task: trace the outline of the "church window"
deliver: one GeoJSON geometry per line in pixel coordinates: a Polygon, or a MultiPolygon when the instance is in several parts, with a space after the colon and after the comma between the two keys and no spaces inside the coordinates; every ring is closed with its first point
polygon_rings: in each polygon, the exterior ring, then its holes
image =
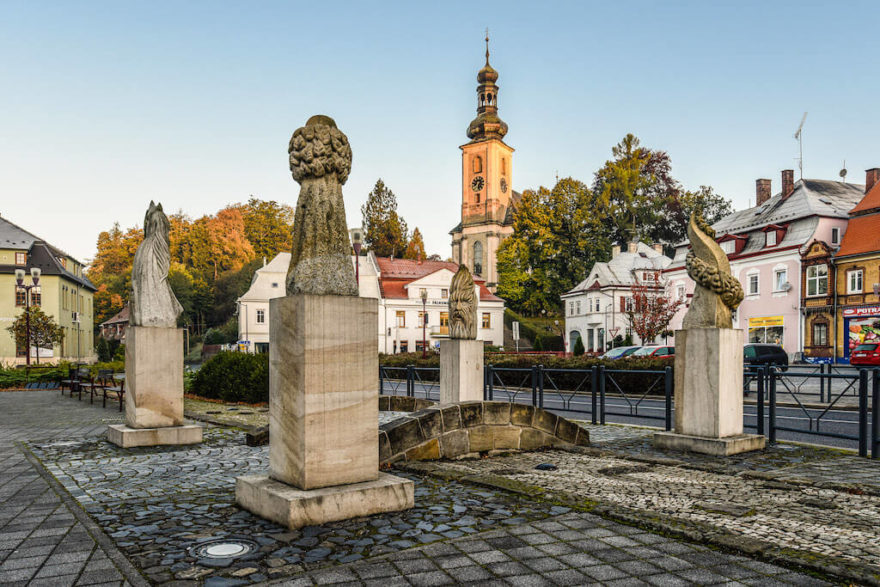
{"type": "Polygon", "coordinates": [[[478,241],[473,244],[473,270],[475,275],[482,275],[483,257],[483,248],[481,242],[478,241]]]}
{"type": "Polygon", "coordinates": [[[502,157],[501,162],[501,169],[502,175],[507,175],[507,159],[502,157]]]}
{"type": "Polygon", "coordinates": [[[476,155],[473,159],[473,172],[476,173],[482,173],[482,161],[481,157],[477,156],[476,155]]]}
{"type": "Polygon", "coordinates": [[[475,196],[475,201],[476,203],[480,203],[481,199],[481,195],[480,193],[476,193],[475,196]]]}

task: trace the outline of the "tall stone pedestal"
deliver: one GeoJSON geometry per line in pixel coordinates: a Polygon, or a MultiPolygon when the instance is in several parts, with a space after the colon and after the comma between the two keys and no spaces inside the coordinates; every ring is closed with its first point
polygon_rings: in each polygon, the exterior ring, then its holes
{"type": "Polygon", "coordinates": [[[451,339],[440,342],[440,404],[457,403],[468,401],[484,401],[484,345],[482,341],[472,340],[451,339]]]}
{"type": "Polygon", "coordinates": [[[654,435],[654,445],[659,448],[690,451],[721,456],[762,449],[765,444],[764,436],[743,434],[743,333],[740,329],[691,328],[676,331],[675,378],[674,404],[675,410],[675,432],[661,432],[654,435]]]}
{"type": "Polygon", "coordinates": [[[378,355],[376,349],[376,334],[378,330],[378,308],[376,299],[341,296],[296,295],[270,300],[270,475],[239,477],[236,483],[236,501],[242,507],[262,517],[293,528],[377,513],[411,508],[414,502],[412,481],[378,473],[378,355]]]}
{"type": "Polygon", "coordinates": [[[183,411],[183,329],[160,327],[133,327],[127,328],[126,338],[125,425],[112,425],[108,427],[108,440],[123,447],[187,444],[195,444],[202,441],[202,426],[184,424],[183,411]]]}

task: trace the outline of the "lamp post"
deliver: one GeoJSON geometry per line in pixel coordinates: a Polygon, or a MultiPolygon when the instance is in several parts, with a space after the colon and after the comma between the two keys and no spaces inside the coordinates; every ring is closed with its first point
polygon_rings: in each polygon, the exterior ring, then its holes
{"type": "Polygon", "coordinates": [[[361,229],[356,228],[350,230],[352,246],[355,254],[356,282],[359,286],[359,258],[363,243],[363,234],[361,229]]]}
{"type": "Polygon", "coordinates": [[[422,321],[423,325],[423,351],[422,358],[425,359],[426,357],[426,330],[427,316],[426,312],[427,288],[421,290],[420,295],[423,305],[422,321]]]}
{"type": "Polygon", "coordinates": [[[24,285],[25,271],[22,269],[16,269],[15,274],[17,286],[25,290],[26,326],[26,365],[30,367],[30,314],[29,310],[30,306],[30,290],[36,287],[39,287],[39,283],[41,272],[39,268],[33,267],[30,272],[32,281],[32,285],[24,285]]]}

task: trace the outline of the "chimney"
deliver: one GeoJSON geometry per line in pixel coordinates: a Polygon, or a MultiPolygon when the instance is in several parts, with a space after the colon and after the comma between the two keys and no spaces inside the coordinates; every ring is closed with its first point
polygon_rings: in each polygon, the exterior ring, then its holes
{"type": "Polygon", "coordinates": [[[770,199],[772,194],[771,189],[771,179],[756,179],[756,206],[760,206],[770,199]]]}
{"type": "Polygon", "coordinates": [[[613,258],[619,255],[621,251],[621,247],[619,245],[616,245],[612,246],[612,258],[613,258]]]}
{"type": "Polygon", "coordinates": [[[661,254],[663,254],[663,247],[662,243],[654,243],[652,246],[655,251],[661,254]]]}
{"type": "Polygon", "coordinates": [[[880,168],[872,168],[867,170],[866,169],[865,192],[866,193],[871,190],[874,185],[880,180],[880,168]]]}
{"type": "Polygon", "coordinates": [[[635,253],[637,252],[638,244],[637,242],[631,242],[627,243],[627,252],[630,253],[635,253]]]}
{"type": "Polygon", "coordinates": [[[781,175],[782,177],[782,199],[788,198],[794,190],[793,170],[783,170],[781,175]]]}

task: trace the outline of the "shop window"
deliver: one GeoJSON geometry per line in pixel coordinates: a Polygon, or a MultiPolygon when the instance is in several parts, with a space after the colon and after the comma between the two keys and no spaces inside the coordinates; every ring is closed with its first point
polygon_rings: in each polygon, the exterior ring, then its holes
{"type": "Polygon", "coordinates": [[[813,296],[826,295],[828,290],[828,272],[827,265],[814,265],[807,268],[807,296],[813,296]]]}
{"type": "Polygon", "coordinates": [[[854,270],[847,272],[847,278],[848,286],[847,293],[863,293],[863,270],[859,269],[860,270],[854,270]]]}
{"type": "Polygon", "coordinates": [[[828,324],[825,322],[814,322],[812,328],[812,346],[828,346],[828,324]]]}
{"type": "Polygon", "coordinates": [[[415,343],[415,351],[417,352],[421,352],[425,349],[425,345],[424,341],[420,340],[416,340],[415,343]]]}
{"type": "Polygon", "coordinates": [[[483,313],[482,314],[482,328],[486,329],[491,328],[491,318],[490,313],[485,312],[483,313]]]}
{"type": "Polygon", "coordinates": [[[265,310],[261,309],[257,309],[256,312],[256,323],[261,324],[265,323],[265,310]]]}
{"type": "Polygon", "coordinates": [[[23,252],[16,252],[15,255],[15,264],[18,265],[26,265],[27,261],[27,253],[23,252]]]}
{"type": "Polygon", "coordinates": [[[406,327],[405,318],[405,311],[396,311],[397,327],[400,328],[404,328],[406,327]]]}
{"type": "Polygon", "coordinates": [[[408,351],[408,341],[400,341],[400,352],[403,353],[407,353],[408,351]]]}

